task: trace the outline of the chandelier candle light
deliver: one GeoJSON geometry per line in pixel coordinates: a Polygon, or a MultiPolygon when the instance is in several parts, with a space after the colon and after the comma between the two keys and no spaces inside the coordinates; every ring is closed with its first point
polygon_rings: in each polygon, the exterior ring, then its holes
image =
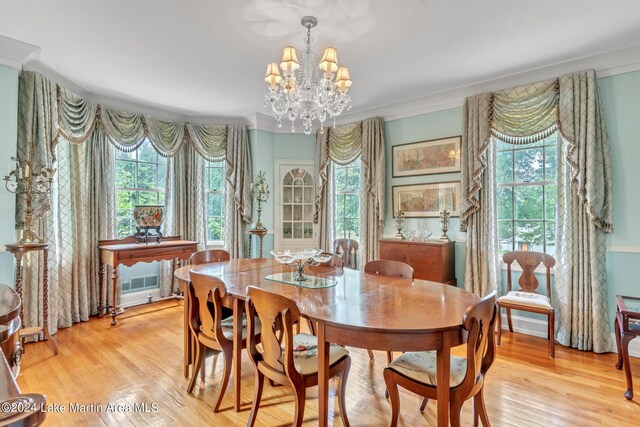
{"type": "Polygon", "coordinates": [[[295,121],[298,117],[302,120],[305,134],[311,134],[314,119],[318,121],[322,132],[324,123],[329,116],[335,120],[342,112],[351,109],[351,99],[347,92],[352,83],[349,74],[349,68],[338,66],[337,51],[334,47],[327,47],[319,64],[316,56],[311,50],[311,29],[317,25],[317,18],[310,16],[304,16],[300,22],[307,30],[307,35],[305,41],[305,49],[302,55],[302,61],[298,61],[296,50],[293,46],[288,46],[283,49],[282,60],[280,64],[272,63],[267,66],[265,80],[270,90],[265,96],[265,107],[270,106],[279,128],[284,116],[291,121],[291,131],[295,133],[295,121]],[[319,77],[319,70],[323,71],[323,77],[319,77]]]}
{"type": "Polygon", "coordinates": [[[261,222],[262,203],[267,201],[270,195],[269,190],[264,171],[259,171],[258,175],[255,182],[251,184],[251,193],[253,198],[258,202],[257,215],[257,221],[255,226],[252,230],[265,230],[265,228],[261,222]]]}
{"type": "Polygon", "coordinates": [[[39,237],[33,229],[35,221],[41,219],[50,208],[49,197],[54,176],[56,172],[56,168],[42,168],[37,172],[33,169],[31,161],[18,162],[16,158],[12,157],[11,161],[15,163],[15,169],[12,169],[10,162],[7,168],[7,174],[4,178],[6,188],[9,192],[25,196],[25,215],[23,220],[18,224],[23,230],[20,245],[31,242],[44,243],[43,239],[39,237]],[[45,202],[39,206],[34,208],[34,202],[45,202]]]}

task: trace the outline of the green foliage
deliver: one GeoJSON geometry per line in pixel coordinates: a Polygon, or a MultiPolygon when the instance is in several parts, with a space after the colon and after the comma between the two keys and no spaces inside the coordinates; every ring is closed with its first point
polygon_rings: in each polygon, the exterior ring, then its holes
{"type": "Polygon", "coordinates": [[[514,248],[519,250],[519,244],[526,244],[541,247],[546,246],[547,250],[555,245],[555,222],[557,199],[557,187],[556,183],[558,163],[557,154],[557,135],[553,135],[543,141],[524,145],[512,145],[499,141],[496,145],[497,149],[496,158],[497,198],[498,231],[502,253],[514,248]],[[544,184],[545,180],[554,184],[544,184]]]}
{"type": "Polygon", "coordinates": [[[207,220],[207,242],[224,241],[225,200],[225,161],[218,162],[207,162],[206,167],[206,182],[205,182],[207,194],[206,198],[207,220]]]}
{"type": "Polygon", "coordinates": [[[358,160],[348,165],[335,167],[336,216],[336,236],[355,239],[359,239],[360,223],[360,178],[361,168],[360,161],[358,160]]]}
{"type": "Polygon", "coordinates": [[[133,220],[133,210],[136,205],[164,205],[164,192],[167,164],[165,158],[158,155],[152,145],[147,141],[136,150],[130,153],[116,151],[115,177],[116,185],[116,216],[118,237],[122,238],[131,235],[135,232],[135,224],[133,220]]]}

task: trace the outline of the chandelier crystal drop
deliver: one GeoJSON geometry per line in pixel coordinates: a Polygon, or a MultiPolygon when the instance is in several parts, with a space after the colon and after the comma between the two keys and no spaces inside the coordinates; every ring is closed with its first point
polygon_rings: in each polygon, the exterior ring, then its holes
{"type": "Polygon", "coordinates": [[[274,63],[268,64],[265,78],[269,91],[265,96],[265,107],[270,107],[279,127],[281,127],[283,117],[289,119],[291,123],[291,131],[295,133],[295,122],[299,117],[302,121],[305,134],[311,134],[313,127],[313,120],[319,121],[321,133],[327,118],[333,118],[335,127],[335,118],[351,108],[351,99],[347,92],[352,83],[349,74],[349,68],[338,66],[337,51],[334,47],[327,47],[320,61],[311,49],[311,29],[317,25],[317,18],[310,16],[302,17],[301,23],[307,30],[305,42],[305,49],[299,62],[296,50],[293,46],[288,46],[283,49],[283,54],[281,64],[274,63]]]}

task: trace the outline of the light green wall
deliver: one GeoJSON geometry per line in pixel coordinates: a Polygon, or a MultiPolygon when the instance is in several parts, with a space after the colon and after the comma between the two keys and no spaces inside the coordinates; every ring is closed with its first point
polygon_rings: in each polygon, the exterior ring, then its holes
{"type": "MultiPolygon", "coordinates": [[[[17,145],[17,117],[19,70],[0,65],[0,169],[3,177],[6,173],[7,165],[11,157],[16,155],[17,145]]],[[[14,285],[14,269],[13,256],[4,251],[4,244],[15,242],[15,196],[7,191],[3,181],[0,185],[0,222],[0,247],[2,251],[0,255],[0,283],[14,285]]]]}
{"type": "MultiPolygon", "coordinates": [[[[385,122],[386,166],[386,209],[384,231],[384,236],[393,236],[396,232],[393,216],[392,195],[392,187],[399,185],[453,181],[459,180],[460,173],[451,173],[412,177],[392,178],[392,147],[396,145],[460,135],[462,131],[462,108],[458,107],[441,111],[385,122]]],[[[430,230],[433,234],[433,238],[441,235],[439,218],[405,218],[403,232],[410,230],[430,230]]],[[[456,277],[460,288],[464,282],[464,267],[465,247],[463,243],[456,243],[455,258],[456,277]]],[[[465,233],[459,232],[459,218],[451,218],[448,234],[453,240],[466,239],[465,233]]]]}
{"type": "MultiPolygon", "coordinates": [[[[260,222],[271,232],[264,237],[263,248],[263,256],[270,257],[270,252],[274,246],[274,201],[276,185],[274,181],[276,173],[274,166],[276,160],[313,160],[315,156],[315,135],[275,133],[259,130],[250,130],[249,137],[251,151],[254,180],[260,170],[264,171],[270,190],[270,196],[268,201],[262,205],[263,209],[260,222]]],[[[254,238],[251,256],[258,257],[258,249],[257,238],[254,238]]],[[[253,218],[255,223],[257,216],[256,211],[257,205],[254,201],[254,211],[253,218]]]]}
{"type": "Polygon", "coordinates": [[[607,254],[607,276],[609,292],[609,318],[613,319],[615,311],[615,294],[640,296],[640,222],[638,214],[640,210],[640,191],[637,186],[640,181],[640,72],[633,72],[599,79],[599,87],[610,144],[614,185],[614,195],[613,216],[614,232],[609,236],[607,244],[611,249],[607,254]],[[636,251],[634,253],[621,253],[617,247],[624,246],[636,251]]]}
{"type": "MultiPolygon", "coordinates": [[[[640,211],[640,192],[637,186],[640,181],[640,72],[633,72],[599,79],[598,82],[610,144],[614,184],[614,233],[608,236],[607,275],[610,318],[613,319],[615,311],[615,294],[640,295],[640,221],[637,216],[640,211]],[[622,252],[617,247],[624,246],[635,252],[629,253],[622,252]]],[[[462,108],[456,108],[392,121],[385,122],[385,135],[387,147],[387,207],[384,234],[395,234],[391,205],[392,186],[397,185],[451,180],[458,179],[459,174],[448,174],[417,177],[392,178],[391,165],[391,147],[400,144],[461,134],[462,108]]],[[[439,230],[438,219],[406,219],[405,229],[429,229],[436,234],[439,230]]],[[[456,244],[456,273],[459,287],[464,283],[464,245],[456,244]]],[[[465,233],[458,232],[459,224],[458,219],[452,219],[450,227],[452,238],[465,239],[465,233]]],[[[544,286],[544,276],[538,276],[542,290],[544,286]]],[[[503,285],[507,277],[503,272],[503,285]]]]}

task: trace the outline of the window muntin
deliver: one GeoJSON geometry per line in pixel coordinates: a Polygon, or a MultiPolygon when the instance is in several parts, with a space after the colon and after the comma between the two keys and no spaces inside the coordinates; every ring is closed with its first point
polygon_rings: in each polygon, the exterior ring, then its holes
{"type": "Polygon", "coordinates": [[[361,163],[360,159],[358,159],[347,165],[335,165],[334,170],[335,181],[334,183],[336,212],[335,221],[336,238],[348,238],[358,240],[360,233],[360,185],[361,163]]]}
{"type": "Polygon", "coordinates": [[[558,137],[557,133],[541,141],[532,143],[515,145],[496,140],[497,219],[498,223],[499,250],[501,254],[514,250],[524,250],[544,252],[552,254],[555,248],[555,227],[557,192],[557,163],[558,137]]]}
{"type": "Polygon", "coordinates": [[[224,241],[225,211],[225,186],[226,164],[224,160],[222,161],[206,162],[205,185],[207,217],[207,245],[222,245],[224,241]]]}
{"type": "Polygon", "coordinates": [[[115,188],[116,194],[116,218],[118,239],[133,235],[136,230],[133,218],[133,210],[136,205],[164,205],[165,197],[166,165],[166,159],[158,154],[149,141],[145,141],[142,145],[132,152],[124,152],[117,149],[115,164],[116,172],[115,176],[116,184],[115,188]]]}

